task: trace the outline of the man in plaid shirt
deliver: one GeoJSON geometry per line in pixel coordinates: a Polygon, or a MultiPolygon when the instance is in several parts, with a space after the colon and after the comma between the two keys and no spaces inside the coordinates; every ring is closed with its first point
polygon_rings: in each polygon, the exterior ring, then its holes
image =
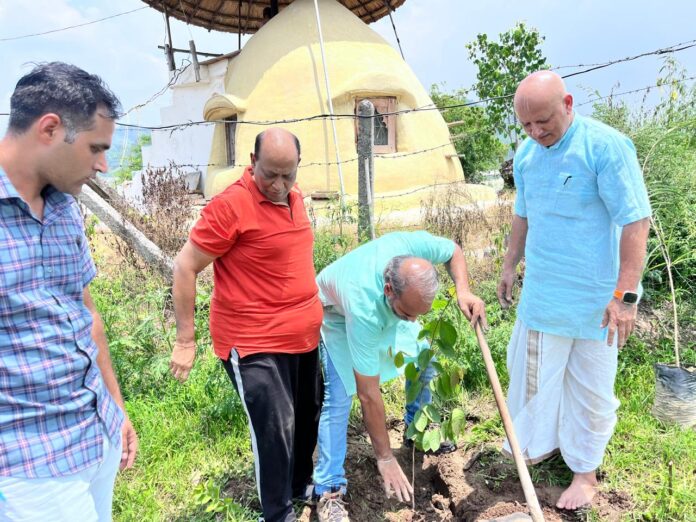
{"type": "Polygon", "coordinates": [[[96,272],[84,234],[81,216],[73,197],[97,171],[107,171],[105,152],[109,147],[121,103],[99,78],[69,64],[56,62],[39,65],[19,81],[11,98],[11,110],[8,131],[0,143],[0,520],[110,520],[113,487],[117,469],[133,466],[138,440],[124,409],[119,387],[112,367],[103,324],[87,288],[96,272]]]}

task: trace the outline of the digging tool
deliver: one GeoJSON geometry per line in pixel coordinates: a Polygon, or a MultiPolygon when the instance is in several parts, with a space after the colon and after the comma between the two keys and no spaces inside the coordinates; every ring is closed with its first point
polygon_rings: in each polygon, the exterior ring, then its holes
{"type": "MultiPolygon", "coordinates": [[[[520,449],[514,430],[514,426],[508,410],[490,350],[482,330],[480,323],[476,323],[475,330],[479,346],[483,356],[489,380],[493,389],[496,402],[512,452],[531,517],[534,522],[544,522],[544,517],[525,462],[520,449]]],[[[519,520],[527,515],[520,514],[519,520]]]]}

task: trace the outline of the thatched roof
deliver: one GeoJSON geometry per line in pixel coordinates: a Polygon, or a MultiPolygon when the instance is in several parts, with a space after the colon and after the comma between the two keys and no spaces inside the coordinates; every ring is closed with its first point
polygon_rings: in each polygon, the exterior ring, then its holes
{"type": "MultiPolygon", "coordinates": [[[[261,27],[263,20],[263,10],[271,5],[271,0],[142,0],[147,4],[161,12],[166,12],[171,16],[182,21],[211,30],[248,34],[254,33],[261,27]]],[[[352,11],[366,23],[372,23],[387,15],[392,10],[402,5],[406,0],[336,0],[352,11]]],[[[278,0],[279,11],[295,0],[278,0]]]]}

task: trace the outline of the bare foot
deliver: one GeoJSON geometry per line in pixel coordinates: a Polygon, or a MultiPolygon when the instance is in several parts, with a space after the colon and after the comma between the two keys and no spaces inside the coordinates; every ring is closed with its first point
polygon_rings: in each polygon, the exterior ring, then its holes
{"type": "Polygon", "coordinates": [[[597,491],[596,489],[597,481],[595,471],[587,473],[575,473],[570,486],[562,493],[556,505],[558,509],[575,510],[590,505],[597,491]]]}

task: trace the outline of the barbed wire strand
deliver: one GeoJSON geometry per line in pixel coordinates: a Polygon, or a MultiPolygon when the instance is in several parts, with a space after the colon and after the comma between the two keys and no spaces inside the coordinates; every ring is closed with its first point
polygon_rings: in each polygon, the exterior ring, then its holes
{"type": "MultiPolygon", "coordinates": [[[[456,142],[465,139],[471,138],[472,135],[483,133],[483,130],[475,133],[463,133],[451,136],[449,142],[427,148],[409,152],[384,155],[375,155],[374,160],[385,160],[400,159],[429,152],[451,146],[454,147],[456,142]]],[[[174,168],[189,168],[212,167],[229,169],[238,168],[246,168],[249,164],[206,163],[202,164],[170,162],[168,165],[150,165],[147,167],[151,169],[174,168]]],[[[306,168],[316,166],[335,166],[339,164],[335,161],[329,162],[316,162],[302,163],[297,168],[306,168]]],[[[349,159],[341,160],[341,164],[352,163],[358,161],[359,157],[357,156],[349,159]]]]}
{"type": "MultiPolygon", "coordinates": [[[[589,73],[595,70],[647,56],[679,52],[696,46],[696,40],[690,40],[644,53],[595,65],[587,69],[561,76],[567,78],[589,73]]],[[[499,96],[493,97],[439,107],[432,103],[412,109],[405,109],[377,114],[371,117],[380,117],[393,115],[397,116],[417,112],[436,110],[440,111],[473,106],[513,97],[515,93],[509,93],[499,96]]],[[[290,118],[279,120],[239,120],[237,124],[265,126],[296,123],[320,119],[324,120],[339,119],[356,119],[360,116],[353,114],[319,114],[314,116],[290,118]]],[[[155,126],[151,125],[136,125],[117,122],[119,126],[153,131],[176,130],[198,125],[206,125],[224,123],[224,120],[206,120],[202,121],[192,121],[173,124],[155,126]]],[[[152,102],[161,94],[157,94],[147,101],[134,107],[141,108],[152,102]]],[[[158,93],[166,92],[167,88],[173,83],[171,79],[158,93]]],[[[146,8],[141,8],[112,16],[118,16],[146,8]]],[[[2,112],[0,116],[4,116],[9,114],[2,112]]],[[[586,102],[577,106],[586,105],[586,102]]],[[[574,66],[561,66],[565,67],[576,67],[574,66]]]]}
{"type": "MultiPolygon", "coordinates": [[[[393,115],[399,116],[406,114],[433,110],[444,111],[451,109],[478,105],[499,99],[513,97],[514,93],[495,97],[439,107],[424,106],[415,108],[377,114],[373,116],[359,116],[355,114],[320,114],[307,117],[289,118],[281,120],[241,120],[236,122],[237,125],[242,124],[261,126],[267,126],[296,123],[327,119],[347,119],[372,118],[393,115]]],[[[184,123],[172,124],[157,126],[134,125],[117,122],[117,125],[124,127],[133,127],[153,131],[170,131],[200,125],[207,125],[228,123],[224,120],[207,120],[203,121],[191,121],[184,123]]],[[[661,86],[658,83],[638,89],[614,94],[616,96],[638,92],[661,86]]],[[[612,94],[577,104],[576,107],[583,106],[599,99],[603,99],[611,96],[612,94]]],[[[696,77],[691,77],[675,81],[681,83],[695,79],[696,77]]]]}
{"type": "MultiPolygon", "coordinates": [[[[551,70],[574,67],[589,67],[587,69],[573,73],[562,75],[563,79],[588,73],[603,68],[652,55],[659,55],[683,51],[696,46],[696,39],[694,39],[654,50],[623,58],[595,64],[568,66],[561,66],[551,70]]],[[[440,111],[478,105],[512,97],[515,93],[509,93],[504,95],[441,107],[437,107],[433,102],[420,107],[376,114],[372,117],[379,117],[405,114],[413,112],[436,110],[440,111]]],[[[301,121],[311,121],[308,119],[290,118],[292,119],[269,122],[254,121],[240,122],[248,124],[269,125],[295,123],[301,121]]],[[[332,118],[356,118],[357,115],[334,114],[332,118]]],[[[332,119],[331,115],[323,114],[310,117],[312,119],[332,119]]],[[[169,130],[170,126],[159,126],[155,128],[148,127],[148,130],[169,130]]],[[[204,122],[187,122],[186,126],[205,124],[204,122]]],[[[211,123],[221,123],[216,121],[211,123]]]]}
{"type": "Polygon", "coordinates": [[[672,85],[673,83],[677,83],[681,84],[692,80],[696,80],[696,75],[691,77],[685,78],[679,80],[675,80],[671,82],[661,83],[657,83],[652,85],[637,89],[615,93],[611,93],[607,95],[601,96],[596,97],[576,105],[574,106],[577,107],[592,104],[605,99],[646,91],[656,88],[672,85]]]}
{"type": "Polygon", "coordinates": [[[143,6],[135,9],[115,14],[99,19],[79,24],[42,32],[10,37],[0,38],[0,42],[12,41],[22,39],[50,34],[65,31],[98,23],[107,20],[126,15],[149,8],[149,6],[143,6]]]}
{"type": "MultiPolygon", "coordinates": [[[[623,58],[600,63],[588,64],[567,65],[550,68],[554,71],[570,68],[579,68],[583,67],[590,68],[586,71],[579,71],[581,73],[622,63],[653,55],[659,55],[677,52],[696,46],[696,39],[694,39],[658,49],[623,58]]],[[[569,77],[579,73],[565,75],[564,77],[569,77]]]]}

